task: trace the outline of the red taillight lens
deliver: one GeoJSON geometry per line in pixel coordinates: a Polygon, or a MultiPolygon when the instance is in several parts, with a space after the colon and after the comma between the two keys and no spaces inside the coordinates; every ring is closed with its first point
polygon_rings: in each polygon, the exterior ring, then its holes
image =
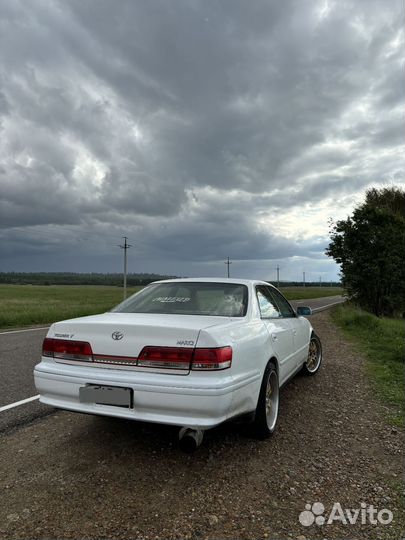
{"type": "Polygon", "coordinates": [[[230,367],[232,362],[232,348],[228,345],[227,347],[217,348],[195,348],[193,359],[191,370],[222,370],[230,367]]]}
{"type": "MultiPolygon", "coordinates": [[[[138,358],[130,358],[132,365],[144,367],[172,369],[213,370],[222,370],[230,367],[232,362],[232,349],[230,346],[219,348],[198,348],[146,346],[141,352],[138,358]]],[[[92,362],[94,360],[93,353],[90,343],[78,341],[60,339],[44,338],[42,356],[60,359],[92,362]]],[[[127,358],[122,358],[122,362],[119,361],[119,357],[110,357],[115,359],[113,363],[108,356],[110,363],[125,364],[129,363],[127,358]]],[[[99,356],[97,356],[95,361],[100,361],[99,356]]]]}
{"type": "Polygon", "coordinates": [[[49,338],[45,338],[43,344],[43,348],[42,352],[43,356],[70,360],[93,361],[93,354],[91,346],[88,342],[75,341],[49,338]]]}
{"type": "Polygon", "coordinates": [[[148,346],[143,348],[138,358],[137,366],[179,369],[189,369],[193,352],[193,348],[164,347],[154,346],[148,346]]]}

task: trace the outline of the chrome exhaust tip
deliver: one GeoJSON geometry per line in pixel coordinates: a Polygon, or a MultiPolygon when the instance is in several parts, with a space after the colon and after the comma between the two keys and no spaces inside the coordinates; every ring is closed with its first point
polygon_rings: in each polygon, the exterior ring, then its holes
{"type": "Polygon", "coordinates": [[[204,434],[202,430],[184,427],[179,430],[179,447],[184,453],[191,454],[196,451],[196,450],[200,445],[203,439],[204,434]]]}

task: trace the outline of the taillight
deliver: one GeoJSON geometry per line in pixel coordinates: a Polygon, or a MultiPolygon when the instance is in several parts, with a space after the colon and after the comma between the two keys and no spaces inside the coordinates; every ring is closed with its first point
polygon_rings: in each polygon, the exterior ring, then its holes
{"type": "Polygon", "coordinates": [[[75,341],[69,340],[45,338],[43,344],[43,348],[42,352],[43,356],[69,360],[89,361],[88,362],[93,361],[93,354],[91,346],[88,342],[75,341]]]}
{"type": "Polygon", "coordinates": [[[196,348],[194,352],[193,360],[191,368],[193,370],[222,370],[230,367],[232,362],[232,348],[228,345],[227,347],[217,348],[196,348]]]}
{"type": "Polygon", "coordinates": [[[42,356],[60,359],[78,361],[111,363],[127,365],[129,364],[144,367],[173,369],[211,370],[222,370],[230,367],[232,362],[232,350],[230,346],[218,348],[196,348],[148,346],[143,348],[138,358],[130,357],[105,357],[98,355],[94,357],[90,343],[86,342],[51,338],[44,338],[42,356]]]}
{"type": "Polygon", "coordinates": [[[154,346],[148,346],[143,348],[138,358],[137,366],[177,369],[189,369],[193,353],[193,348],[164,347],[154,346]]]}

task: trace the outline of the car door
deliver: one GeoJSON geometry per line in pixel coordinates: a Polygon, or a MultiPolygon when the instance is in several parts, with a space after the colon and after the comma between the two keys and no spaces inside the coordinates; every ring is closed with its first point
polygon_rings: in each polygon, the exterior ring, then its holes
{"type": "Polygon", "coordinates": [[[283,316],[277,304],[272,296],[268,287],[260,285],[256,287],[256,294],[262,320],[266,327],[269,334],[269,338],[273,349],[276,354],[279,365],[279,379],[281,384],[285,381],[293,370],[294,364],[294,346],[292,328],[289,318],[283,316]]]}
{"type": "Polygon", "coordinates": [[[301,317],[298,317],[290,304],[284,296],[275,288],[270,289],[274,299],[278,306],[283,317],[289,318],[291,324],[294,344],[294,363],[295,367],[301,366],[306,359],[308,354],[309,336],[309,326],[307,320],[301,317]]]}

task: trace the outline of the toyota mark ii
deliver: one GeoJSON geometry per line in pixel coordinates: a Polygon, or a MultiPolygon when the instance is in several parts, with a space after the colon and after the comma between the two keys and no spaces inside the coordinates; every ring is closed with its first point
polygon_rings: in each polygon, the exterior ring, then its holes
{"type": "Polygon", "coordinates": [[[67,410],[179,426],[183,449],[191,451],[201,442],[203,431],[228,420],[240,417],[249,419],[257,436],[265,439],[276,427],[279,405],[279,388],[300,370],[311,376],[318,371],[322,358],[321,344],[310,323],[303,315],[310,315],[310,309],[302,307],[295,310],[276,288],[266,282],[250,280],[194,278],[154,282],[107,313],[57,322],[51,326],[43,343],[42,360],[34,369],[35,382],[42,403],[67,410]]]}

